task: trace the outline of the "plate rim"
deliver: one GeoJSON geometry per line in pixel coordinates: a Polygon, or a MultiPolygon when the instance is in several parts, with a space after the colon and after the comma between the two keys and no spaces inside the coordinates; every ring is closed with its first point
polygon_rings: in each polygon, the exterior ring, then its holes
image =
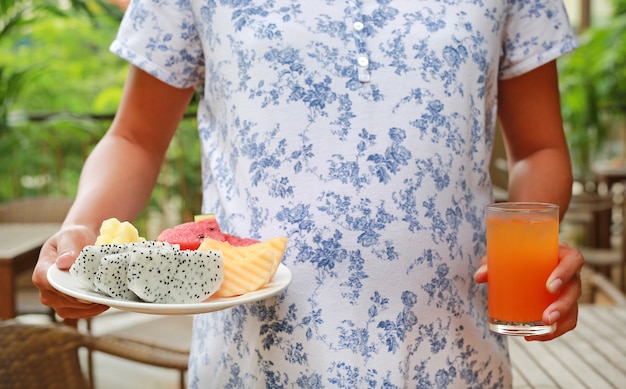
{"type": "Polygon", "coordinates": [[[196,303],[174,304],[154,303],[138,301],[117,300],[98,292],[87,289],[66,270],[59,269],[55,264],[51,265],[47,272],[47,280],[53,288],[62,293],[80,300],[104,305],[121,310],[140,313],[164,315],[182,315],[208,313],[231,308],[235,306],[254,302],[268,298],[280,293],[290,285],[292,280],[292,273],[282,262],[278,267],[272,279],[263,288],[233,297],[219,297],[212,300],[196,303]],[[70,286],[64,284],[64,279],[72,279],[70,286]]]}

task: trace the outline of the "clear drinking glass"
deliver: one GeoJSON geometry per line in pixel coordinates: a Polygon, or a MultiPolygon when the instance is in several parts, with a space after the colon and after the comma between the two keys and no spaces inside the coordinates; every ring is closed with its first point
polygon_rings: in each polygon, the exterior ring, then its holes
{"type": "Polygon", "coordinates": [[[502,334],[523,336],[548,334],[556,330],[556,325],[547,325],[542,322],[542,313],[558,296],[547,291],[546,281],[558,262],[559,207],[555,204],[523,202],[506,202],[487,205],[486,235],[487,243],[488,288],[488,305],[489,327],[491,331],[502,334]]]}

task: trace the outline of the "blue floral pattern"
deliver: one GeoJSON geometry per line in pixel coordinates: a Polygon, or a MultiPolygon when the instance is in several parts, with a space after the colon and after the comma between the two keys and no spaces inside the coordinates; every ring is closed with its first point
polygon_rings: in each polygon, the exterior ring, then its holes
{"type": "Polygon", "coordinates": [[[196,317],[189,375],[189,388],[324,388],[503,388],[512,384],[506,343],[486,329],[486,289],[471,278],[484,252],[484,207],[491,199],[489,164],[495,123],[498,80],[520,75],[573,49],[577,45],[560,1],[532,0],[133,0],[111,50],[174,87],[197,87],[202,93],[198,117],[199,135],[202,143],[204,211],[216,213],[225,231],[265,239],[282,233],[290,239],[284,262],[293,273],[293,284],[273,299],[196,317]]]}

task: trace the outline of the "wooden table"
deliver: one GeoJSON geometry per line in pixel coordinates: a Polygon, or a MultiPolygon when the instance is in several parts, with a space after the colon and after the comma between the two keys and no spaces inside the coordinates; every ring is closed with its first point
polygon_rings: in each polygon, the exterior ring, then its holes
{"type": "Polygon", "coordinates": [[[578,326],[567,334],[548,342],[527,342],[523,338],[511,337],[509,341],[511,358],[513,369],[513,387],[517,389],[528,388],[589,388],[593,389],[610,388],[626,388],[626,307],[620,306],[582,305],[580,308],[578,326]]]}
{"type": "Polygon", "coordinates": [[[37,261],[43,243],[60,228],[60,224],[34,223],[0,223],[0,320],[9,319],[15,317],[16,313],[16,306],[15,283],[16,276],[22,272],[28,270],[32,271],[37,261]]]}

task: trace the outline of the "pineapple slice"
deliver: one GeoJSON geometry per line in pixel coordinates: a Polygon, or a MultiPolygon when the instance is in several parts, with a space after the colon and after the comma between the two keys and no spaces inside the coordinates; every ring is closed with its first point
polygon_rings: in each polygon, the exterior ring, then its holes
{"type": "Polygon", "coordinates": [[[247,246],[233,246],[228,243],[207,238],[203,241],[198,250],[217,250],[222,252],[224,271],[224,280],[220,288],[213,296],[218,297],[230,297],[239,295],[262,288],[272,279],[280,263],[287,244],[287,238],[281,236],[247,246]]]}
{"type": "Polygon", "coordinates": [[[145,238],[139,236],[138,231],[129,221],[121,222],[116,218],[111,218],[106,220],[101,224],[100,233],[95,242],[96,245],[113,244],[121,244],[145,241],[145,238]]]}

